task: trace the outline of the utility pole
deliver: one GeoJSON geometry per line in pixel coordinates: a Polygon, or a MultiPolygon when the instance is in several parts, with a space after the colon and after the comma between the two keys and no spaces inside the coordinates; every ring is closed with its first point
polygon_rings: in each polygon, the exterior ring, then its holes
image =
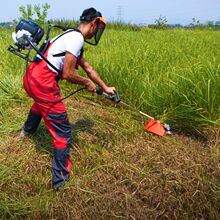
{"type": "Polygon", "coordinates": [[[117,18],[118,22],[122,22],[123,18],[122,20],[123,14],[123,6],[119,5],[117,8],[117,18]]]}

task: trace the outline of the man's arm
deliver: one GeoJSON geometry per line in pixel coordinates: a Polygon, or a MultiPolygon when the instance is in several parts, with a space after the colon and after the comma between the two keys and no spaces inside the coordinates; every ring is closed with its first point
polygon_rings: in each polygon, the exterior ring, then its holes
{"type": "Polygon", "coordinates": [[[84,70],[87,74],[90,79],[94,82],[98,84],[103,90],[109,94],[114,95],[115,88],[113,87],[108,87],[100,77],[98,74],[86,60],[82,57],[79,60],[79,64],[84,70]]]}
{"type": "Polygon", "coordinates": [[[86,86],[86,89],[91,92],[95,92],[96,91],[96,87],[94,83],[89,79],[78,74],[75,69],[76,64],[77,60],[77,59],[74,55],[69,52],[66,52],[64,64],[63,73],[63,78],[68,81],[72,83],[78,84],[86,86]]]}

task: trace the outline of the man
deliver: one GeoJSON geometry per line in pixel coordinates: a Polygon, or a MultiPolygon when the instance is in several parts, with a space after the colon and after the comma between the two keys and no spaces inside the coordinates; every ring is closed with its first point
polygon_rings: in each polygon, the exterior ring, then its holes
{"type": "Polygon", "coordinates": [[[44,55],[53,66],[50,65],[43,60],[39,62],[33,62],[29,67],[24,77],[24,87],[26,91],[35,101],[30,111],[21,133],[24,136],[35,133],[42,117],[43,117],[47,128],[52,135],[54,148],[54,155],[52,165],[52,181],[54,190],[59,190],[65,182],[69,179],[70,173],[70,161],[69,156],[71,141],[71,127],[68,120],[66,108],[61,99],[60,89],[58,83],[58,79],[63,79],[75,84],[79,84],[85,86],[88,91],[93,93],[96,91],[96,87],[95,83],[107,93],[113,95],[115,88],[107,86],[88,62],[82,56],[83,45],[84,41],[97,45],[100,38],[105,27],[105,21],[100,12],[96,11],[93,7],[88,9],[84,10],[80,18],[80,24],[78,30],[69,30],[52,40],[50,45],[44,55]],[[89,78],[83,77],[76,72],[76,69],[79,64],[86,72],[89,78]],[[91,41],[95,39],[95,43],[91,41]],[[56,71],[57,68],[60,72],[56,71]]]}

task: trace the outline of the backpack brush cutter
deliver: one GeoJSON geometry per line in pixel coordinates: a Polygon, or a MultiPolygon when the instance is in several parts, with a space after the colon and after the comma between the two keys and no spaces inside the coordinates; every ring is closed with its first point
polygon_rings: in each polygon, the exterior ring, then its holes
{"type": "Polygon", "coordinates": [[[133,111],[142,115],[143,116],[147,117],[149,119],[149,123],[144,126],[144,129],[149,132],[153,133],[159,136],[163,136],[166,134],[172,134],[170,125],[166,123],[162,124],[159,120],[157,120],[151,116],[140,111],[134,107],[129,105],[126,103],[121,101],[120,98],[119,94],[116,90],[115,93],[115,95],[110,95],[106,93],[100,88],[101,89],[97,89],[96,92],[98,95],[102,95],[106,98],[110,100],[116,104],[120,104],[119,103],[126,107],[130,108],[133,111]]]}
{"type": "MultiPolygon", "coordinates": [[[[12,36],[16,47],[10,45],[8,49],[10,52],[18,56],[26,61],[26,69],[29,62],[39,62],[43,59],[49,65],[59,73],[60,71],[51,63],[47,59],[44,55],[44,53],[48,47],[50,40],[50,33],[52,25],[49,24],[45,40],[38,50],[37,46],[42,39],[44,34],[44,30],[40,26],[33,22],[23,19],[16,25],[16,33],[13,33],[12,36]],[[33,60],[30,59],[30,49],[34,49],[36,53],[33,60]],[[27,50],[27,53],[23,53],[22,50],[27,50]]],[[[121,101],[119,95],[117,91],[115,91],[115,95],[110,95],[106,93],[101,89],[97,89],[96,93],[99,95],[102,95],[113,102],[117,104],[121,104],[142,115],[146,117],[150,120],[149,123],[144,126],[145,130],[163,137],[164,133],[171,134],[171,130],[169,125],[165,123],[166,124],[161,124],[161,122],[131,106],[121,101]]],[[[80,91],[85,89],[85,87],[77,90],[64,97],[60,100],[56,101],[50,101],[53,103],[61,101],[80,91]]],[[[42,99],[36,98],[39,102],[49,102],[42,99]]],[[[69,31],[78,31],[73,28],[69,31]]],[[[56,25],[52,26],[60,28],[60,26],[56,25]]],[[[59,36],[62,36],[65,32],[64,33],[59,36]]]]}

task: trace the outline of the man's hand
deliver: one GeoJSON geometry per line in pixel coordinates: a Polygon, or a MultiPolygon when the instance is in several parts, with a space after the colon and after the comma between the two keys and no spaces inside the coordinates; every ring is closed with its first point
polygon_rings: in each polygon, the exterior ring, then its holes
{"type": "Polygon", "coordinates": [[[79,64],[84,70],[92,81],[94,82],[100,87],[107,93],[110,95],[114,95],[115,94],[114,90],[115,92],[115,87],[108,87],[103,81],[98,74],[92,67],[85,58],[81,57],[79,60],[79,64]]]}
{"type": "Polygon", "coordinates": [[[96,91],[96,86],[92,81],[88,79],[88,80],[85,85],[87,90],[87,91],[95,93],[96,91]]]}
{"type": "Polygon", "coordinates": [[[115,94],[115,89],[116,91],[115,87],[107,87],[105,89],[104,87],[104,91],[108,94],[113,95],[115,94]]]}

